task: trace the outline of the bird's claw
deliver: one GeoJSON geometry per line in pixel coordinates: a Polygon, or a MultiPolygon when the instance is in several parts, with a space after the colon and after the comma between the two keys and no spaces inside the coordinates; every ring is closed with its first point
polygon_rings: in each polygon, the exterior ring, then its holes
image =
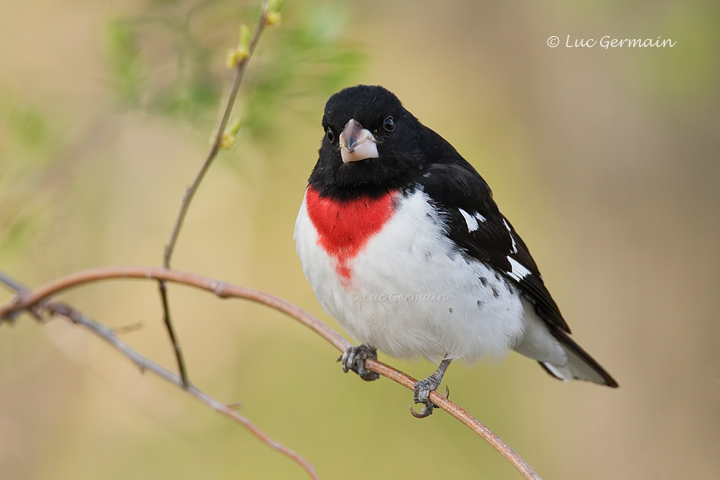
{"type": "Polygon", "coordinates": [[[378,374],[370,371],[365,368],[365,359],[370,358],[376,360],[377,358],[377,351],[375,348],[365,344],[349,347],[337,360],[342,362],[343,372],[347,373],[350,369],[355,372],[365,381],[372,381],[379,378],[378,374]]]}
{"type": "Polygon", "coordinates": [[[416,412],[411,405],[410,407],[410,412],[413,417],[420,419],[425,418],[431,415],[433,410],[436,406],[431,402],[427,402],[429,403],[423,406],[420,412],[416,412]]]}

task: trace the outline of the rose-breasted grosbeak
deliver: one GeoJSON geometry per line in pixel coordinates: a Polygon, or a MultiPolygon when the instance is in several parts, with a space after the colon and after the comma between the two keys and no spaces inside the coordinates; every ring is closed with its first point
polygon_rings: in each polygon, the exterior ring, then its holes
{"type": "Polygon", "coordinates": [[[382,87],[360,85],[337,92],[327,101],[322,122],[324,137],[295,226],[295,239],[303,270],[324,310],[362,344],[348,349],[342,357],[344,371],[352,369],[368,381],[378,377],[364,368],[365,357],[376,357],[376,349],[396,358],[421,357],[441,362],[437,371],[415,385],[415,402],[425,404],[421,416],[430,415],[434,406],[427,396],[438,387],[450,361],[460,359],[472,361],[487,357],[502,357],[509,348],[538,361],[548,373],[562,380],[581,379],[616,388],[618,383],[569,336],[570,330],[551,296],[528,249],[507,219],[501,214],[484,179],[447,141],[417,120],[392,93],[382,87]]]}

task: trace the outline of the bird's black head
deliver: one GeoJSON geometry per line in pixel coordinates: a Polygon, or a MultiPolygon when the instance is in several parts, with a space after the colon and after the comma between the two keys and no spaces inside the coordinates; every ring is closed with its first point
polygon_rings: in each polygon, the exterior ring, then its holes
{"type": "Polygon", "coordinates": [[[403,107],[401,102],[394,94],[379,86],[358,85],[343,90],[331,96],[326,105],[322,122],[324,133],[318,161],[310,177],[310,183],[323,196],[328,195],[340,199],[352,199],[361,196],[378,197],[391,189],[400,189],[412,186],[425,167],[423,163],[425,144],[421,131],[427,130],[414,116],[403,107]]]}

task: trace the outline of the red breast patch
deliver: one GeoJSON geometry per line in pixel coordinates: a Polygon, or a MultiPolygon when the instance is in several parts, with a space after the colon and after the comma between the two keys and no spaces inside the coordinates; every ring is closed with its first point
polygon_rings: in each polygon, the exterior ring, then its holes
{"type": "Polygon", "coordinates": [[[376,234],[392,216],[394,212],[394,199],[400,192],[392,191],[378,198],[363,197],[348,201],[338,201],[327,197],[323,198],[315,189],[309,187],[306,194],[306,206],[308,214],[319,235],[318,244],[331,256],[337,259],[336,271],[345,285],[350,283],[352,272],[349,264],[363,249],[372,235],[376,234]]]}

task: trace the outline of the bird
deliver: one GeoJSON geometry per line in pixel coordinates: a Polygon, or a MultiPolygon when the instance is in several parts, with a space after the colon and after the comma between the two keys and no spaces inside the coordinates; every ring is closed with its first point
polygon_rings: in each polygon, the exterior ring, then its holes
{"type": "Polygon", "coordinates": [[[345,372],[352,370],[369,382],[379,376],[365,368],[366,358],[377,359],[377,351],[401,359],[423,358],[440,364],[435,372],[414,385],[414,402],[423,406],[417,417],[428,417],[435,406],[429,399],[430,392],[438,388],[450,363],[457,360],[471,363],[488,358],[502,359],[510,349],[538,362],[547,373],[560,380],[583,380],[610,387],[619,386],[609,373],[570,337],[571,331],[545,285],[538,268],[525,243],[498,207],[484,178],[443,137],[420,122],[393,93],[379,85],[355,85],[333,94],[327,101],[322,119],[323,134],[317,162],[311,172],[294,228],[295,245],[305,275],[324,311],[360,343],[347,349],[339,360],[345,372]]]}

